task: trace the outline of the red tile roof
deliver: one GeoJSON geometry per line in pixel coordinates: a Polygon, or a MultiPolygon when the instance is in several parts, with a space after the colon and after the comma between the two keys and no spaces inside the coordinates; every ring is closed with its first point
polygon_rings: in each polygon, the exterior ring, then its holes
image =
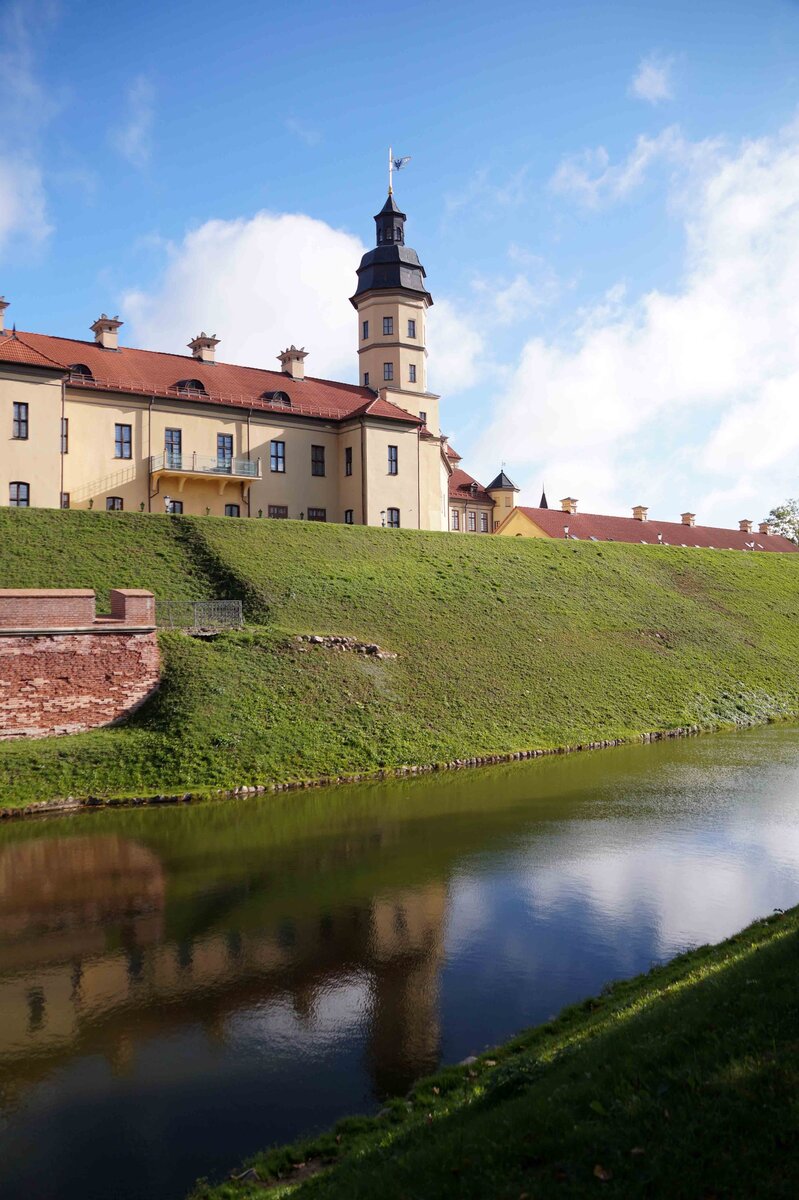
{"type": "Polygon", "coordinates": [[[448,459],[455,461],[461,461],[462,456],[461,456],[455,451],[453,447],[448,444],[446,446],[446,455],[448,459]]]}
{"type": "Polygon", "coordinates": [[[380,398],[369,388],[310,377],[298,382],[285,373],[219,362],[204,363],[189,356],[123,347],[116,351],[104,349],[96,343],[33,333],[19,333],[14,347],[12,337],[0,338],[0,361],[20,361],[39,366],[59,366],[63,369],[82,363],[91,373],[92,379],[71,379],[71,386],[136,394],[181,398],[174,390],[177,382],[197,379],[206,391],[199,396],[203,401],[216,404],[339,420],[368,415],[420,426],[420,419],[392,402],[380,398]],[[290,405],[275,404],[264,398],[264,394],[279,391],[289,396],[290,405]]]}
{"type": "Polygon", "coordinates": [[[753,543],[756,550],[796,552],[799,547],[784,537],[773,534],[746,533],[736,530],[653,520],[640,521],[634,518],[579,513],[571,514],[555,509],[520,507],[519,511],[523,513],[548,535],[554,538],[564,538],[564,525],[569,527],[569,536],[584,540],[615,541],[631,543],[663,544],[677,546],[743,550],[750,549],[753,543]]]}
{"type": "Polygon", "coordinates": [[[463,470],[455,467],[449,480],[448,490],[450,499],[456,499],[468,502],[487,504],[493,506],[493,500],[478,482],[463,470]],[[476,490],[472,491],[473,484],[476,490]]]}

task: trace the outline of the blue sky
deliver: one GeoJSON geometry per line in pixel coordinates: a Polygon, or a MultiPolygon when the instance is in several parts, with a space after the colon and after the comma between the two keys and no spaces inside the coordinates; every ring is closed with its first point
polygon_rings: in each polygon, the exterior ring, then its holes
{"type": "Polygon", "coordinates": [[[443,425],[472,471],[483,479],[504,460],[531,503],[545,480],[552,499],[576,494],[584,511],[623,511],[640,502],[665,519],[690,507],[702,520],[730,524],[799,492],[795,466],[799,440],[799,5],[784,0],[692,2],[409,3],[393,7],[348,3],[62,4],[0,0],[0,288],[19,327],[83,337],[101,309],[121,313],[127,343],[180,350],[201,325],[221,336],[220,357],[270,366],[286,340],[307,345],[310,373],[355,379],[355,317],[347,303],[360,250],[373,240],[372,216],[384,200],[386,145],[413,157],[396,186],[436,302],[430,322],[430,381],[443,397],[443,425]]]}

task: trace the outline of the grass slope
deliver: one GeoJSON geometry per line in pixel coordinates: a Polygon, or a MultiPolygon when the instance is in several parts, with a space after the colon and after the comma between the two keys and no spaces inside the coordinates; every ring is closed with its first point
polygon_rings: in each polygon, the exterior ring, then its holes
{"type": "Polygon", "coordinates": [[[214,1186],[198,1184],[195,1200],[246,1200],[267,1195],[325,1200],[455,1200],[514,1200],[597,1195],[631,1197],[795,1197],[799,1191],[799,1078],[795,982],[799,959],[799,909],[757,923],[717,947],[698,949],[631,981],[621,983],[466,1066],[450,1068],[417,1084],[408,1098],[391,1102],[380,1117],[344,1120],[331,1133],[262,1154],[251,1161],[258,1178],[214,1186]]]}
{"type": "Polygon", "coordinates": [[[709,727],[799,713],[799,557],[613,544],[512,540],[304,523],[32,510],[0,510],[0,586],[93,586],[103,595],[110,586],[149,586],[159,597],[242,596],[252,627],[204,645],[176,634],[163,637],[165,670],[161,693],[125,726],[70,738],[0,744],[0,803],[17,804],[64,795],[120,795],[270,783],[620,737],[691,724],[709,727]],[[396,660],[376,660],[296,643],[297,633],[351,634],[397,652],[396,660]]]}

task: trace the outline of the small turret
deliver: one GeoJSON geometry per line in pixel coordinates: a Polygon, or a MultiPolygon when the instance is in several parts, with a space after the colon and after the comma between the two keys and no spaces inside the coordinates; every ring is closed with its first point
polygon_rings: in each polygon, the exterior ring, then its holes
{"type": "Polygon", "coordinates": [[[494,501],[493,528],[495,530],[499,525],[510,513],[515,504],[515,494],[520,490],[506,474],[503,468],[493,481],[485,489],[494,501]]]}

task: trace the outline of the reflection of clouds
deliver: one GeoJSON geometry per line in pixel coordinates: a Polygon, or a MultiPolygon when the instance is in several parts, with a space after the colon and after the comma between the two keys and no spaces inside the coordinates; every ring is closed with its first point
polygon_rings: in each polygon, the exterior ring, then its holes
{"type": "Polygon", "coordinates": [[[275,1055],[292,1054],[300,1056],[314,1056],[325,1052],[348,1039],[365,1034],[372,1002],[371,980],[367,974],[359,973],[341,977],[314,990],[308,1012],[299,1012],[291,999],[284,995],[268,1000],[230,1018],[226,1023],[225,1040],[232,1049],[239,1052],[246,1051],[265,1058],[275,1055]]]}

